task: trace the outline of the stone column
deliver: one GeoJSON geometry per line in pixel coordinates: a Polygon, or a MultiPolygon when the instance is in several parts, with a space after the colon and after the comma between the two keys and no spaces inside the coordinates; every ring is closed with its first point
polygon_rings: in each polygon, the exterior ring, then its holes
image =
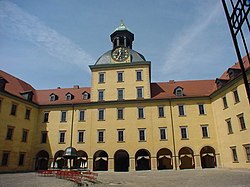
{"type": "Polygon", "coordinates": [[[195,169],[202,169],[201,164],[201,162],[200,155],[194,155],[195,167],[195,169]]]}
{"type": "Polygon", "coordinates": [[[93,158],[88,158],[88,162],[87,160],[88,164],[88,169],[93,170],[93,158]]]}
{"type": "Polygon", "coordinates": [[[114,158],[108,158],[108,171],[114,171],[114,158]]]}
{"type": "Polygon", "coordinates": [[[222,168],[221,158],[220,154],[215,154],[216,162],[217,168],[222,168]]]}
{"type": "Polygon", "coordinates": [[[131,157],[129,161],[130,161],[129,171],[135,171],[135,158],[133,157],[134,158],[131,157]]]}
{"type": "Polygon", "coordinates": [[[151,170],[157,170],[157,158],[155,157],[151,157],[151,170]]]}

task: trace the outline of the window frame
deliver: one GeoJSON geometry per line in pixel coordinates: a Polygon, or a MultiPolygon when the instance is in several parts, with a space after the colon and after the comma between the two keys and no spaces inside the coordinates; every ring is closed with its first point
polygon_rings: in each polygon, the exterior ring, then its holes
{"type": "Polygon", "coordinates": [[[21,142],[22,142],[26,143],[28,139],[28,134],[29,130],[27,129],[23,129],[22,134],[21,142]]]}
{"type": "Polygon", "coordinates": [[[143,81],[143,70],[136,70],[136,81],[143,81]]]}
{"type": "Polygon", "coordinates": [[[117,142],[125,142],[125,138],[124,133],[125,129],[117,129],[117,142]],[[120,135],[121,135],[121,136],[120,137],[120,135]]]}
{"type": "Polygon", "coordinates": [[[105,129],[98,129],[97,132],[97,143],[105,143],[105,129]]]}
{"type": "Polygon", "coordinates": [[[61,144],[65,144],[66,143],[65,138],[66,140],[66,130],[59,130],[59,138],[58,143],[61,144]],[[62,137],[62,135],[63,135],[63,136],[62,137]]]}
{"type": "Polygon", "coordinates": [[[136,87],[136,95],[137,97],[135,98],[139,99],[143,99],[144,97],[144,87],[140,86],[141,87],[136,87]]]}
{"type": "Polygon", "coordinates": [[[227,109],[228,108],[228,104],[226,96],[224,96],[223,98],[222,96],[223,105],[224,109],[227,109]]]}
{"type": "Polygon", "coordinates": [[[101,84],[105,83],[105,72],[99,72],[98,75],[98,83],[101,84]]]}
{"type": "Polygon", "coordinates": [[[13,126],[7,126],[6,138],[4,139],[9,140],[13,140],[14,132],[15,127],[13,126]]]}
{"type": "Polygon", "coordinates": [[[117,82],[124,82],[124,72],[122,71],[118,71],[117,74],[117,82]]]}
{"type": "Polygon", "coordinates": [[[67,122],[67,111],[66,110],[62,110],[61,113],[61,118],[60,122],[67,122]]]}
{"type": "Polygon", "coordinates": [[[246,158],[246,162],[248,162],[249,164],[250,160],[250,144],[247,144],[243,145],[243,146],[245,150],[246,158]]]}
{"type": "Polygon", "coordinates": [[[185,117],[186,116],[185,105],[183,104],[178,104],[178,111],[179,117],[185,117]]]}
{"type": "Polygon", "coordinates": [[[81,109],[80,108],[79,112],[78,116],[79,114],[78,119],[78,121],[81,122],[85,121],[85,114],[86,112],[85,111],[87,110],[81,109]]]}
{"type": "Polygon", "coordinates": [[[117,100],[124,100],[124,88],[117,88],[117,100]]]}
{"type": "Polygon", "coordinates": [[[198,106],[199,111],[199,115],[206,115],[205,104],[201,103],[199,103],[198,106]]]}
{"type": "Polygon", "coordinates": [[[105,121],[105,109],[104,109],[100,108],[102,109],[98,109],[98,121],[105,121]],[[101,116],[102,116],[102,117],[101,118],[101,116]]]}
{"type": "Polygon", "coordinates": [[[229,134],[233,134],[233,130],[231,118],[229,118],[225,120],[227,124],[228,135],[229,134]]]}
{"type": "Polygon", "coordinates": [[[10,115],[15,116],[16,116],[18,105],[19,104],[13,103],[12,102],[11,108],[10,115]]]}
{"type": "Polygon", "coordinates": [[[78,142],[76,143],[85,143],[85,130],[78,130],[78,142]]]}
{"type": "Polygon", "coordinates": [[[201,125],[202,134],[202,138],[206,138],[204,139],[209,138],[210,138],[209,127],[207,124],[203,124],[205,125],[201,125]],[[205,132],[204,130],[205,128],[205,132]]]}
{"type": "Polygon", "coordinates": [[[159,127],[160,137],[160,141],[164,141],[168,140],[167,131],[167,127],[159,127]],[[163,134],[161,133],[164,132],[163,134]]]}
{"type": "Polygon", "coordinates": [[[237,116],[241,130],[240,128],[241,131],[248,129],[246,127],[245,119],[244,118],[244,114],[242,113],[238,115],[237,116]]]}
{"type": "Polygon", "coordinates": [[[19,156],[18,166],[24,166],[25,164],[25,157],[26,153],[25,152],[21,152],[20,151],[19,156]]]}
{"type": "Polygon", "coordinates": [[[231,146],[230,148],[232,153],[232,157],[233,163],[238,163],[239,162],[238,157],[236,146],[231,146]]]}
{"type": "Polygon", "coordinates": [[[146,142],[146,128],[140,128],[138,129],[139,137],[139,142],[146,142]],[[142,135],[141,133],[142,131],[142,135]]]}
{"type": "Polygon", "coordinates": [[[238,95],[238,90],[236,89],[232,91],[233,93],[234,100],[235,104],[239,103],[240,102],[239,93],[238,95]]]}
{"type": "Polygon", "coordinates": [[[117,120],[124,120],[124,108],[117,108],[117,120]],[[121,113],[118,111],[123,111],[121,113]],[[120,116],[120,114],[121,114],[121,115],[120,116]]]}
{"type": "Polygon", "coordinates": [[[188,130],[188,126],[180,126],[180,130],[181,140],[188,140],[189,138],[188,130]],[[183,136],[184,134],[183,135],[184,131],[181,130],[185,130],[185,137],[183,136]]]}
{"type": "Polygon", "coordinates": [[[1,166],[6,166],[4,167],[8,166],[10,154],[10,151],[3,151],[2,154],[1,166]]]}
{"type": "Polygon", "coordinates": [[[49,111],[45,111],[43,114],[43,123],[45,123],[49,122],[49,111]]]}
{"type": "Polygon", "coordinates": [[[138,119],[145,119],[145,116],[144,107],[137,107],[138,111],[138,119]]]}
{"type": "Polygon", "coordinates": [[[104,89],[100,89],[99,91],[98,89],[98,101],[104,101],[105,99],[104,98],[104,94],[105,90],[104,89]]]}
{"type": "Polygon", "coordinates": [[[158,106],[158,117],[161,118],[165,118],[165,109],[164,111],[165,107],[163,106],[158,106]]]}

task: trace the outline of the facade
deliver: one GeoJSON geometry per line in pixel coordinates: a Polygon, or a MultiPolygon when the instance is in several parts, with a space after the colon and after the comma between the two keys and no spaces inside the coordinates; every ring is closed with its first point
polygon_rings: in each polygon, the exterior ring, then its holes
{"type": "MultiPolygon", "coordinates": [[[[215,80],[176,81],[172,80],[168,82],[151,82],[151,62],[146,61],[145,57],[132,48],[134,34],[122,23],[110,36],[113,48],[102,55],[95,64],[90,66],[92,81],[91,87],[60,88],[48,90],[37,90],[27,83],[3,71],[0,71],[0,172],[35,170],[53,168],[88,168],[95,171],[122,171],[145,170],[178,169],[211,168],[219,167],[232,168],[250,168],[250,109],[238,62],[215,80]]],[[[245,67],[250,81],[250,69],[249,61],[245,58],[245,67]]]]}

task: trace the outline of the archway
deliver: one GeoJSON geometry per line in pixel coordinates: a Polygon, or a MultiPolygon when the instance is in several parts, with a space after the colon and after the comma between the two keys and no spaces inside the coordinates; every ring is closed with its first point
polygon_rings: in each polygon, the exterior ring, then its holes
{"type": "Polygon", "coordinates": [[[123,150],[118,150],[114,155],[114,170],[117,171],[129,171],[129,155],[127,151],[123,150]]]}
{"type": "Polygon", "coordinates": [[[136,169],[137,170],[151,170],[151,159],[149,151],[145,149],[141,149],[137,151],[135,155],[136,169]]]}
{"type": "Polygon", "coordinates": [[[216,167],[216,163],[215,150],[213,147],[209,146],[206,146],[202,148],[200,152],[201,162],[202,168],[214,168],[216,167]]]}
{"type": "Polygon", "coordinates": [[[66,163],[65,163],[66,161],[63,156],[64,152],[63,150],[60,150],[56,152],[54,156],[54,167],[52,168],[59,169],[63,169],[65,167],[66,163]]]}
{"type": "Polygon", "coordinates": [[[77,156],[78,156],[76,160],[76,163],[74,165],[77,167],[75,168],[85,169],[83,168],[88,168],[87,159],[88,161],[88,156],[86,152],[81,150],[80,150],[78,151],[77,152],[77,156]]]}
{"type": "Polygon", "coordinates": [[[97,151],[94,155],[93,160],[94,158],[93,166],[93,170],[96,171],[107,171],[108,169],[108,155],[105,151],[101,150],[97,151]]]}
{"type": "Polygon", "coordinates": [[[165,148],[163,148],[159,150],[157,154],[157,169],[160,170],[169,169],[173,169],[173,166],[172,153],[169,149],[165,148]]]}
{"type": "Polygon", "coordinates": [[[48,168],[49,157],[49,153],[47,151],[43,150],[42,150],[38,152],[36,156],[36,159],[35,170],[47,170],[48,168]]]}
{"type": "Polygon", "coordinates": [[[187,147],[184,147],[180,149],[179,154],[179,159],[180,163],[179,168],[182,169],[193,169],[195,168],[194,157],[193,150],[191,148],[187,147]]]}

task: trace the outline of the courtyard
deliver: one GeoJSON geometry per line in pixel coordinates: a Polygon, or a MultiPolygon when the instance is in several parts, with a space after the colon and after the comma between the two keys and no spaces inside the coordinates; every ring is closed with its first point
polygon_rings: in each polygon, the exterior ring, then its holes
{"type": "MultiPolygon", "coordinates": [[[[151,171],[129,172],[98,172],[98,184],[89,184],[89,186],[107,187],[110,186],[138,187],[146,186],[149,187],[174,187],[179,186],[194,187],[198,186],[229,187],[246,187],[250,186],[250,170],[228,169],[205,169],[201,170],[177,170],[151,171]]],[[[38,176],[33,172],[28,173],[2,174],[0,174],[0,187],[34,187],[66,187],[77,186],[72,182],[68,181],[54,177],[42,177],[38,176]]]]}

